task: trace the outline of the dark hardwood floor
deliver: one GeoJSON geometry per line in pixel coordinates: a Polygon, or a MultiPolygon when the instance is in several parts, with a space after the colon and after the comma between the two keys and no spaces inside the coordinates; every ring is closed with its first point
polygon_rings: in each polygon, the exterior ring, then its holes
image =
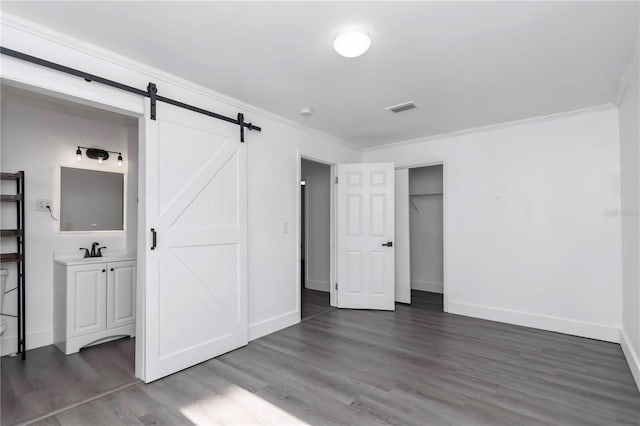
{"type": "Polygon", "coordinates": [[[308,319],[296,325],[252,342],[247,346],[147,385],[138,383],[40,421],[42,425],[191,424],[253,424],[372,425],[376,424],[439,425],[638,425],[640,421],[640,395],[618,345],[587,339],[443,313],[440,295],[414,293],[412,306],[397,304],[395,312],[334,309],[308,319]]]}
{"type": "Polygon", "coordinates": [[[53,345],[28,351],[26,360],[7,356],[1,358],[1,403],[0,422],[2,426],[11,425],[29,420],[118,388],[124,385],[137,382],[134,376],[134,367],[135,357],[134,352],[135,340],[127,338],[84,349],[78,353],[66,356],[53,345]]]}
{"type": "Polygon", "coordinates": [[[333,309],[330,305],[330,296],[328,292],[316,291],[303,288],[302,291],[301,316],[302,321],[306,319],[327,311],[333,309]]]}

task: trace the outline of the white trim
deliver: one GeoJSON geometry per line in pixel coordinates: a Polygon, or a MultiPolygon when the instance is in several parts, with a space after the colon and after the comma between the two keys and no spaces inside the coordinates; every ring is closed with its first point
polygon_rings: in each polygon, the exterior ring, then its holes
{"type": "Polygon", "coordinates": [[[448,312],[461,315],[533,328],[584,337],[616,343],[620,343],[620,327],[594,323],[553,316],[543,315],[494,307],[459,302],[451,300],[449,301],[448,312]]]}
{"type": "Polygon", "coordinates": [[[250,324],[248,328],[248,340],[251,341],[294,325],[298,324],[301,320],[300,310],[298,308],[297,310],[280,315],[254,324],[250,324]]]}
{"type": "Polygon", "coordinates": [[[308,289],[318,291],[327,292],[327,294],[330,290],[330,285],[328,281],[318,281],[306,279],[305,282],[305,288],[308,289]]]}
{"type": "Polygon", "coordinates": [[[638,388],[640,391],[640,356],[635,352],[631,343],[623,328],[620,332],[620,344],[623,352],[635,381],[638,388]]]}
{"type": "Polygon", "coordinates": [[[148,224],[146,212],[147,204],[147,182],[146,167],[147,135],[146,118],[149,113],[149,103],[145,103],[145,115],[138,117],[138,150],[137,154],[138,164],[137,168],[138,176],[137,189],[138,193],[137,216],[136,256],[137,260],[136,295],[136,326],[135,331],[136,335],[135,348],[135,377],[146,382],[147,373],[146,364],[146,313],[147,295],[146,288],[148,233],[148,224]]]}
{"type": "MultiPolygon", "coordinates": [[[[297,178],[296,183],[297,187],[296,192],[296,261],[295,274],[296,272],[295,283],[296,287],[295,291],[296,309],[300,321],[301,316],[301,300],[302,294],[301,290],[302,280],[301,274],[302,249],[301,245],[302,239],[301,209],[302,195],[302,190],[300,185],[302,170],[302,158],[299,147],[296,151],[297,162],[296,167],[296,172],[297,178]]],[[[248,339],[252,341],[251,326],[250,324],[248,339]]],[[[307,261],[305,251],[305,265],[307,261]]],[[[306,267],[305,269],[305,277],[306,275],[306,267]]]]}
{"type": "Polygon", "coordinates": [[[622,102],[632,78],[634,71],[638,73],[638,65],[640,46],[637,42],[634,46],[633,50],[620,78],[619,77],[618,83],[614,97],[613,102],[614,105],[619,106],[622,102]]]}
{"type": "MultiPolygon", "coordinates": [[[[156,80],[156,84],[163,81],[189,91],[215,100],[248,112],[312,134],[332,142],[362,152],[362,147],[315,129],[257,107],[227,96],[209,88],[189,81],[175,75],[150,66],[114,52],[33,22],[3,11],[0,17],[0,23],[28,33],[40,38],[54,42],[63,46],[94,57],[145,75],[156,80]]],[[[43,58],[55,62],[56,58],[43,58]]]]}
{"type": "Polygon", "coordinates": [[[338,212],[337,209],[337,193],[335,181],[338,175],[337,172],[337,165],[332,165],[330,169],[330,230],[330,281],[329,285],[330,301],[330,306],[334,307],[338,307],[338,293],[337,286],[332,284],[337,282],[337,267],[338,263],[337,258],[338,253],[337,248],[337,230],[336,221],[338,212]]]}
{"type": "Polygon", "coordinates": [[[392,142],[385,144],[361,148],[361,151],[367,152],[422,143],[430,141],[446,139],[458,136],[474,133],[479,133],[494,130],[532,124],[540,122],[556,120],[584,114],[613,110],[618,109],[612,102],[600,105],[576,110],[527,118],[518,120],[470,128],[456,131],[402,141],[392,142]]]}
{"type": "Polygon", "coordinates": [[[444,287],[442,282],[435,282],[419,280],[411,280],[411,290],[415,290],[428,292],[441,293],[441,295],[444,291],[444,287]]]}
{"type": "MultiPolygon", "coordinates": [[[[54,339],[53,334],[53,327],[51,329],[28,333],[26,336],[27,350],[33,349],[53,344],[54,339]]],[[[17,336],[5,336],[0,341],[0,355],[3,356],[15,353],[17,346],[17,336]]],[[[7,320],[10,321],[14,321],[14,318],[7,320]]]]}

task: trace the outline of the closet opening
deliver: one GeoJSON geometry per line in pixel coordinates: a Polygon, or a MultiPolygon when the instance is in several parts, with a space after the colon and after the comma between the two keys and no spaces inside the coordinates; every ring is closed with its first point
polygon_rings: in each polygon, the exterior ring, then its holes
{"type": "Polygon", "coordinates": [[[331,166],[301,157],[300,172],[300,191],[300,232],[301,274],[300,278],[301,310],[301,320],[307,319],[331,309],[330,300],[330,240],[331,194],[331,166]]]}
{"type": "MultiPolygon", "coordinates": [[[[2,139],[0,144],[1,194],[14,192],[15,182],[5,179],[20,171],[24,171],[23,222],[24,253],[19,261],[2,257],[2,274],[6,293],[0,299],[1,320],[5,325],[0,341],[2,424],[29,422],[136,381],[135,358],[138,214],[138,118],[59,98],[2,84],[1,113],[2,139]],[[21,261],[24,268],[26,328],[25,333],[26,357],[17,356],[18,324],[14,316],[18,303],[15,288],[21,261]]],[[[0,253],[15,253],[17,242],[13,232],[16,222],[15,202],[3,198],[0,213],[2,235],[0,253]]]]}
{"type": "Polygon", "coordinates": [[[397,301],[407,303],[439,312],[444,312],[444,201],[443,164],[396,170],[396,224],[398,245],[396,256],[397,301]]]}

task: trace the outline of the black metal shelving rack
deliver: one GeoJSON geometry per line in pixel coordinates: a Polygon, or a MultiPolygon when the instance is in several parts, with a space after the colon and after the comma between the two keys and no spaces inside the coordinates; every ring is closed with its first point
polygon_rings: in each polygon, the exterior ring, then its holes
{"type": "Polygon", "coordinates": [[[16,229],[0,229],[0,237],[11,237],[16,238],[16,252],[12,253],[0,253],[0,264],[13,263],[17,263],[17,272],[18,276],[16,286],[6,291],[6,293],[17,291],[17,315],[0,313],[0,315],[16,318],[18,331],[18,344],[17,353],[21,355],[23,361],[26,357],[26,325],[25,272],[25,210],[24,206],[25,196],[25,184],[24,171],[19,171],[16,173],[0,173],[0,180],[11,181],[16,181],[16,193],[10,195],[0,194],[0,202],[15,203],[16,207],[16,229]]]}

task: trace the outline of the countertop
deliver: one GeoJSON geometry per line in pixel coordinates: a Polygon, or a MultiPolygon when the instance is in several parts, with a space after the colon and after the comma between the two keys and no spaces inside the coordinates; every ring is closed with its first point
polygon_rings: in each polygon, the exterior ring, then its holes
{"type": "Polygon", "coordinates": [[[136,253],[117,253],[111,254],[107,253],[102,257],[84,258],[80,257],[76,254],[64,254],[54,255],[54,262],[60,264],[68,266],[84,265],[102,263],[125,261],[136,261],[136,253]]]}

